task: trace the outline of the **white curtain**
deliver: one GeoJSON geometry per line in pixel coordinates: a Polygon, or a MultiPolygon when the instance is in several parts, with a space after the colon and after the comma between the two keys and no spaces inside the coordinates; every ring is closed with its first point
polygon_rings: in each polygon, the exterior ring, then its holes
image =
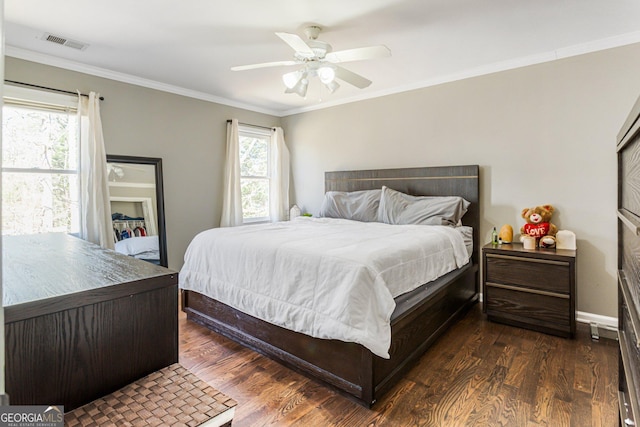
{"type": "Polygon", "coordinates": [[[91,91],[89,96],[79,96],[78,113],[80,132],[80,159],[81,207],[81,238],[109,249],[114,249],[114,239],[111,218],[106,157],[100,114],[99,95],[91,91]]]}
{"type": "Polygon", "coordinates": [[[288,219],[289,207],[289,175],[290,171],[289,152],[285,142],[282,128],[276,127],[271,131],[272,143],[271,158],[272,170],[272,174],[270,190],[270,213],[273,222],[282,221],[288,219]]]}
{"type": "Polygon", "coordinates": [[[238,124],[237,119],[232,119],[231,122],[227,122],[227,141],[223,196],[223,205],[220,226],[223,227],[243,225],[243,219],[240,180],[241,179],[240,170],[239,141],[238,124]]]}

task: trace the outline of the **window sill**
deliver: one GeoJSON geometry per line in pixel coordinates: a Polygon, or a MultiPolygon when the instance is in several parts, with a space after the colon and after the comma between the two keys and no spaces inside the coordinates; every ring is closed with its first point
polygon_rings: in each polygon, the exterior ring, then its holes
{"type": "Polygon", "coordinates": [[[269,218],[265,219],[259,218],[261,219],[251,219],[243,220],[243,225],[263,224],[270,223],[271,221],[269,218]]]}

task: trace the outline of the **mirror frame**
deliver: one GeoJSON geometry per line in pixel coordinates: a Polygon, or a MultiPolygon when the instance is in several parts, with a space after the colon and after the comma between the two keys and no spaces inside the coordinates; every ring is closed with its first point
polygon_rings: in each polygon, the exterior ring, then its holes
{"type": "Polygon", "coordinates": [[[163,186],[162,158],[142,157],[123,155],[111,155],[107,154],[106,159],[107,163],[119,163],[136,164],[151,165],[155,167],[156,201],[158,236],[160,256],[160,266],[168,267],[167,245],[166,236],[164,205],[163,186]]]}

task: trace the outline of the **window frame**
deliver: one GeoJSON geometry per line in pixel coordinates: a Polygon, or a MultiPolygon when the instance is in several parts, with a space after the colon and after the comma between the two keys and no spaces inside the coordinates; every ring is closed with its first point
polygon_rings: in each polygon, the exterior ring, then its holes
{"type": "MultiPolygon", "coordinates": [[[[3,85],[3,107],[20,108],[51,113],[65,113],[71,116],[77,114],[78,100],[77,96],[56,93],[19,87],[10,85],[3,85]]],[[[81,157],[80,124],[78,119],[76,124],[75,151],[75,169],[57,169],[33,167],[5,167],[0,161],[0,169],[3,173],[9,173],[30,175],[35,174],[52,175],[75,175],[77,179],[76,205],[71,214],[75,219],[76,226],[68,232],[75,235],[80,232],[82,210],[81,187],[81,157]]]]}
{"type": "MultiPolygon", "coordinates": [[[[258,138],[262,138],[266,140],[267,144],[267,170],[266,175],[243,175],[240,172],[240,186],[242,187],[243,180],[254,180],[267,181],[268,185],[267,198],[267,207],[268,216],[260,217],[246,217],[243,208],[243,224],[269,223],[272,219],[271,204],[271,192],[273,171],[272,156],[272,135],[270,129],[265,129],[253,126],[239,124],[238,129],[239,145],[243,137],[258,138]]],[[[240,158],[240,171],[242,171],[242,164],[240,158]]],[[[241,196],[242,203],[244,201],[241,196]]]]}

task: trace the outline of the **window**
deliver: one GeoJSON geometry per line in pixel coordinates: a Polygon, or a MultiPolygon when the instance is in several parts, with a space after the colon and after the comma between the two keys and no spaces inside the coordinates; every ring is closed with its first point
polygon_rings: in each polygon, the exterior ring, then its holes
{"type": "Polygon", "coordinates": [[[242,200],[243,218],[244,223],[270,221],[270,200],[271,170],[270,157],[271,133],[267,130],[262,130],[250,127],[239,126],[238,134],[239,138],[240,171],[241,177],[240,183],[242,200]]]}
{"type": "Polygon", "coordinates": [[[75,109],[77,98],[69,96],[5,86],[5,95],[2,113],[3,134],[2,159],[2,234],[12,235],[56,232],[79,233],[80,214],[79,193],[79,155],[78,124],[75,109]]]}

